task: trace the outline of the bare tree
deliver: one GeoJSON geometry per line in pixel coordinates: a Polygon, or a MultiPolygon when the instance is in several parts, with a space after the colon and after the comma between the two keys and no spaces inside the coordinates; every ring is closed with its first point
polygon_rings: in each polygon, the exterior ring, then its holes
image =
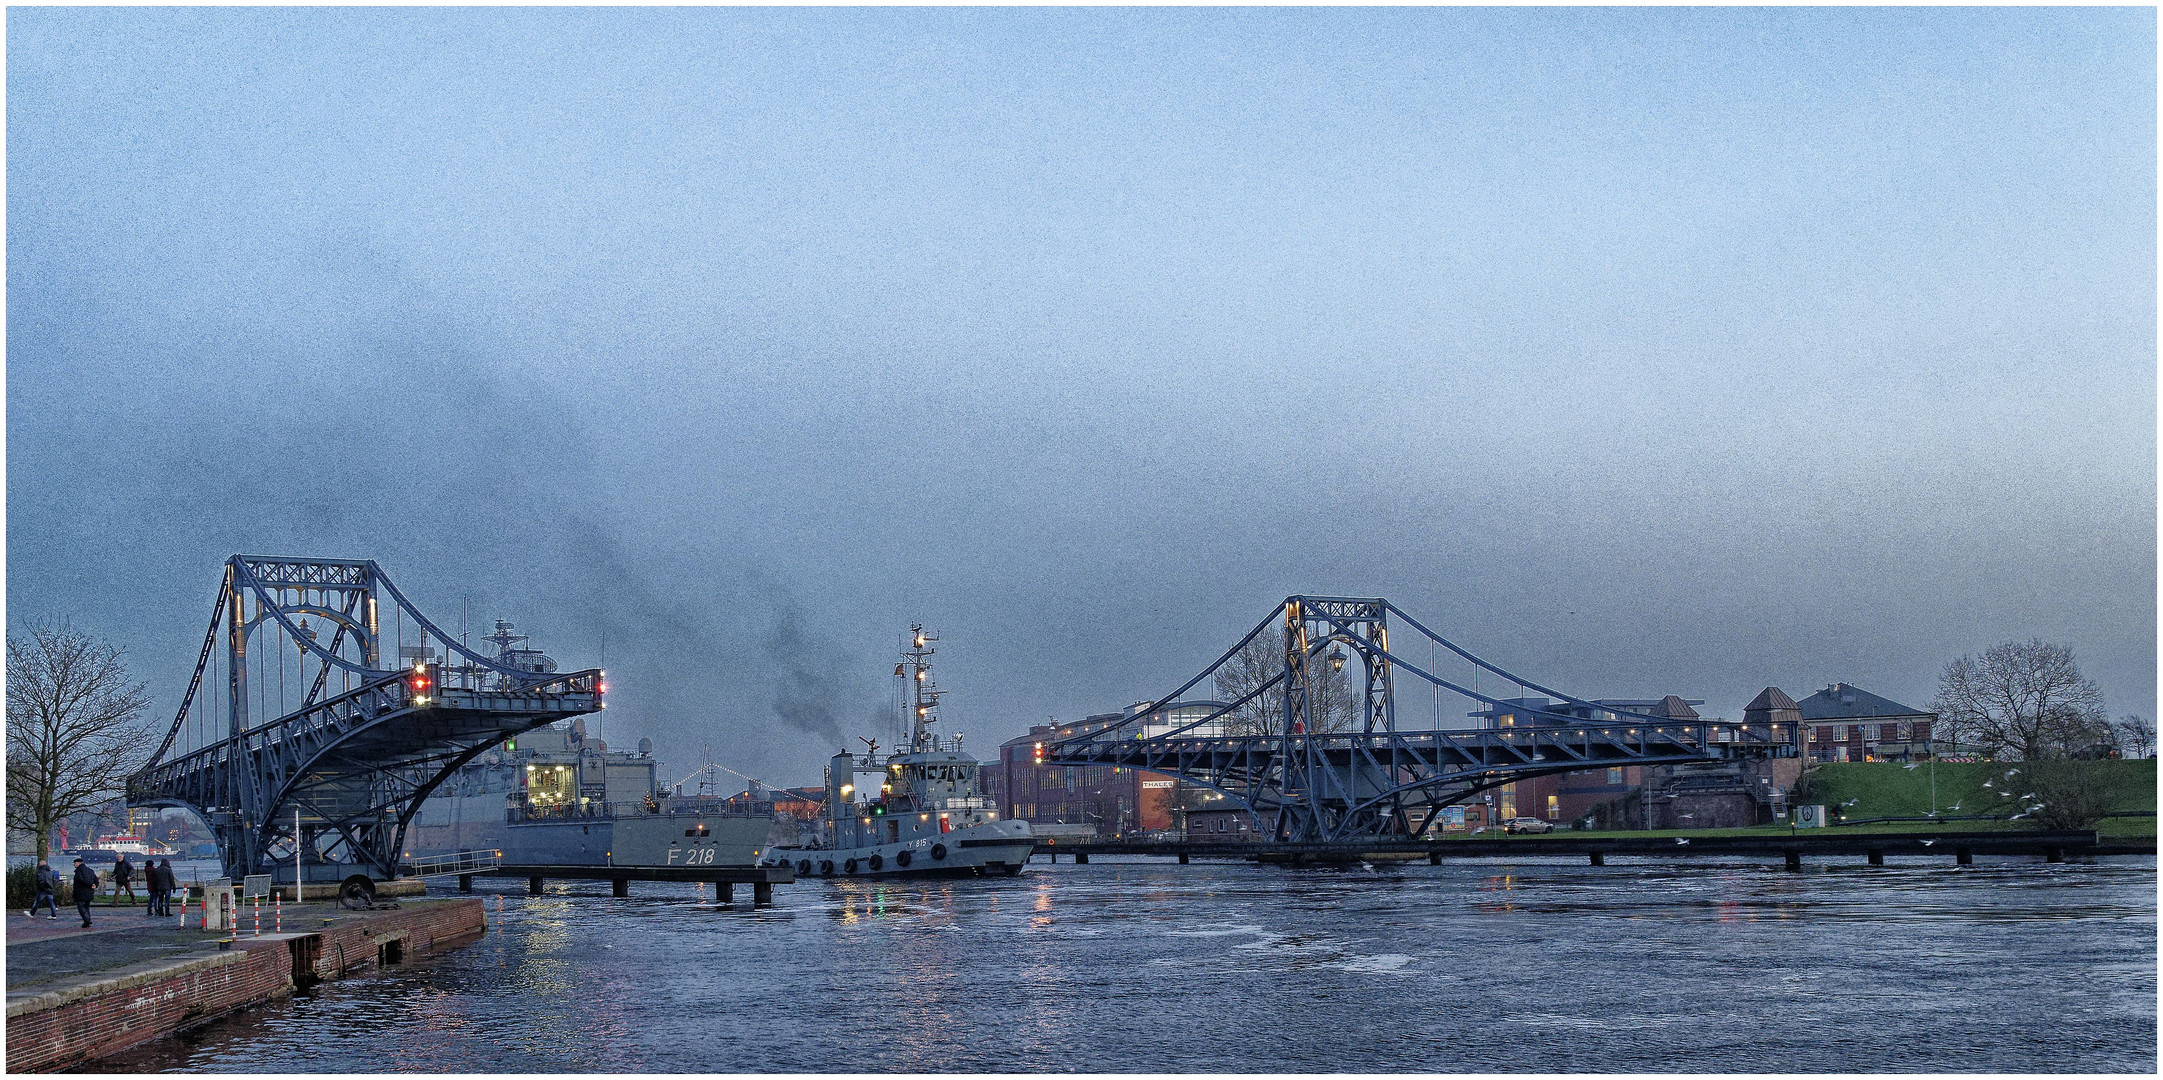
{"type": "Polygon", "coordinates": [[[1933,709],[1956,739],[2031,759],[2076,752],[2094,743],[2099,730],[2107,727],[2101,692],[2094,682],[2081,675],[2070,648],[2033,640],[2026,643],[2008,642],[1989,649],[1978,657],[1963,657],[1946,665],[1933,709]]]}
{"type": "Polygon", "coordinates": [[[2155,745],[2155,729],[2153,723],[2138,715],[2125,715],[2113,727],[2117,744],[2133,758],[2147,758],[2155,745]]]}
{"type": "Polygon", "coordinates": [[[123,794],[126,777],[143,763],[156,744],[156,735],[139,722],[150,701],[141,682],[131,683],[116,649],[63,624],[33,626],[27,638],[7,635],[6,706],[7,818],[11,831],[33,833],[38,859],[48,856],[52,827],[63,818],[93,809],[123,794]]]}
{"type": "MultiPolygon", "coordinates": [[[[1217,697],[1226,702],[1237,701],[1283,671],[1286,660],[1283,631],[1273,627],[1259,634],[1217,671],[1215,681],[1217,697]]],[[[1312,657],[1308,667],[1314,734],[1348,730],[1357,722],[1361,707],[1347,671],[1332,670],[1325,655],[1312,657]]],[[[1224,732],[1237,736],[1281,734],[1285,707],[1284,687],[1280,684],[1264,691],[1223,718],[1224,732]]]]}

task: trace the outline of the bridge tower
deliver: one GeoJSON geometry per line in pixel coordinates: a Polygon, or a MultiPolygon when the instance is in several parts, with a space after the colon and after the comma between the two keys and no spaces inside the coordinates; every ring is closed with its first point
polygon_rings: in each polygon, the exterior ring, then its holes
{"type": "Polygon", "coordinates": [[[180,806],[200,813],[217,837],[225,870],[232,877],[261,872],[289,882],[298,870],[309,882],[395,878],[407,824],[425,797],[472,757],[523,731],[601,708],[605,685],[598,669],[561,674],[509,666],[469,649],[424,617],[372,561],[237,555],[227,561],[209,629],[176,718],[150,763],[128,780],[129,803],[141,807],[180,806]],[[382,662],[386,638],[399,649],[396,663],[382,662]]]}
{"type": "Polygon", "coordinates": [[[1619,765],[1653,766],[1794,754],[1792,723],[1685,721],[1594,704],[1510,673],[1433,632],[1383,598],[1292,596],[1214,662],[1177,689],[1116,722],[1063,730],[1040,758],[1055,765],[1122,767],[1174,776],[1238,799],[1254,813],[1258,828],[1279,844],[1326,845],[1425,833],[1442,809],[1499,785],[1538,776],[1619,765]],[[1282,626],[1283,654],[1279,670],[1232,701],[1169,728],[1145,728],[1180,704],[1182,696],[1229,664],[1275,623],[1282,626]],[[1524,724],[1504,730],[1446,729],[1439,724],[1427,731],[1399,731],[1393,693],[1399,672],[1469,702],[1510,709],[1524,724]],[[1464,665],[1464,673],[1449,677],[1421,667],[1390,645],[1391,615],[1443,660],[1464,665]],[[1356,658],[1363,670],[1357,717],[1347,717],[1325,703],[1346,665],[1356,658]],[[1257,700],[1261,711],[1279,713],[1273,730],[1253,731],[1236,720],[1257,700]],[[1558,699],[1540,707],[1527,703],[1527,690],[1558,699]],[[1281,694],[1281,707],[1264,695],[1281,694]]]}

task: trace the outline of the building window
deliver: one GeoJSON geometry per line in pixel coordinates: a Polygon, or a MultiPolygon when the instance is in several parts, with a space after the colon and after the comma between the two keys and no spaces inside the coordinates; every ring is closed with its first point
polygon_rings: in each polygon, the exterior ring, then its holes
{"type": "Polygon", "coordinates": [[[1618,786],[1624,784],[1624,770],[1620,767],[1611,767],[1606,770],[1606,783],[1610,786],[1618,786]]]}
{"type": "Polygon", "coordinates": [[[1551,820],[1560,820],[1559,800],[1557,795],[1548,795],[1546,802],[1546,817],[1551,820]]]}

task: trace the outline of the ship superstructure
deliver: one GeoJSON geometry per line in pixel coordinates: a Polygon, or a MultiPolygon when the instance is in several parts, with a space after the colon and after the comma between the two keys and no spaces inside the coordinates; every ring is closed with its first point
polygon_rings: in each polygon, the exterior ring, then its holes
{"type": "MultiPolygon", "coordinates": [[[[499,849],[505,862],[538,865],[680,865],[692,858],[700,865],[752,865],[766,855],[773,817],[715,805],[713,800],[675,797],[662,789],[650,740],[641,739],[636,750],[612,750],[602,739],[589,735],[584,717],[522,733],[461,768],[421,805],[408,829],[408,857],[499,849]]],[[[506,621],[499,620],[486,640],[498,646],[497,664],[537,674],[555,671],[555,662],[506,621]]]]}
{"type": "Polygon", "coordinates": [[[1027,820],[1001,820],[993,800],[979,787],[979,762],[964,752],[961,737],[943,738],[934,732],[941,692],[931,678],[934,636],[915,624],[895,675],[907,680],[911,730],[907,746],[880,761],[876,740],[866,740],[867,752],[860,755],[844,750],[830,760],[826,776],[825,812],[815,845],[773,850],[772,863],[793,863],[799,876],[877,876],[903,874],[1019,874],[1036,843],[1027,820]],[[875,790],[859,788],[858,777],[874,777],[875,790]]]}

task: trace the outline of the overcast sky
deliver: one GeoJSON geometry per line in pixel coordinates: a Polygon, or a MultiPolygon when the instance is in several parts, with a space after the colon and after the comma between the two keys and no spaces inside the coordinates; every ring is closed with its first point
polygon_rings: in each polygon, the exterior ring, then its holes
{"type": "Polygon", "coordinates": [[[1689,696],[1732,718],[1766,684],[1801,697],[1837,679],[1922,707],[1947,660],[2014,638],[2069,644],[2117,713],[2156,714],[2156,15],[2151,9],[1413,10],[14,9],[7,13],[7,622],[63,618],[121,644],[169,718],[188,677],[225,557],[237,552],[372,558],[439,620],[511,618],[569,667],[608,662],[611,743],[652,736],[675,773],[712,757],[780,783],[816,782],[820,760],[872,724],[909,622],[936,628],[952,726],[983,752],[1032,723],[1111,709],[1175,688],[1291,592],[1386,596],[1481,655],[1583,697],[1689,696]]]}

